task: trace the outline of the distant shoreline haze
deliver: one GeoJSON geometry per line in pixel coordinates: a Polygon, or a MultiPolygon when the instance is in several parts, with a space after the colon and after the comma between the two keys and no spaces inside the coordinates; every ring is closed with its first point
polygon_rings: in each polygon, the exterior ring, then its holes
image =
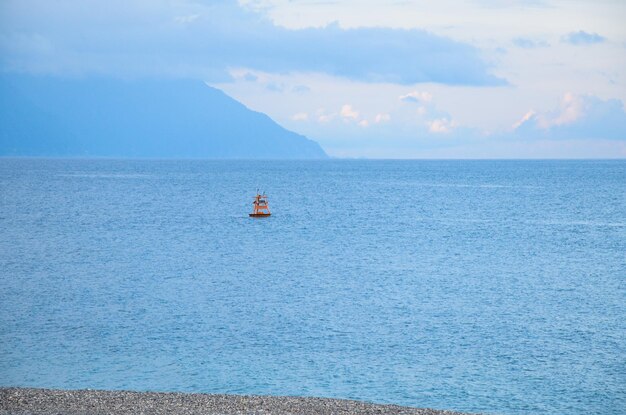
{"type": "Polygon", "coordinates": [[[280,126],[264,114],[250,110],[218,89],[213,88],[200,81],[178,80],[137,80],[129,81],[104,78],[86,78],[76,79],[39,76],[5,74],[0,76],[0,156],[160,158],[219,158],[322,159],[328,157],[323,149],[315,142],[280,126]]]}

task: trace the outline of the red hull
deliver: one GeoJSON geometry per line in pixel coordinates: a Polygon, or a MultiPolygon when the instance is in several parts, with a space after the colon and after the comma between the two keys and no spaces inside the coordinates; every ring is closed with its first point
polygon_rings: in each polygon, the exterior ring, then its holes
{"type": "Polygon", "coordinates": [[[268,213],[267,214],[263,213],[253,214],[255,213],[250,213],[249,216],[252,217],[268,217],[272,215],[268,213]]]}

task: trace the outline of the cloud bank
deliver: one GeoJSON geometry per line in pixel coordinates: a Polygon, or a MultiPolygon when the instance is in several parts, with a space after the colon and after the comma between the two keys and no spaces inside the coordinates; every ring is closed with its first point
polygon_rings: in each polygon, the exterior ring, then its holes
{"type": "Polygon", "coordinates": [[[454,85],[499,85],[506,82],[490,74],[488,66],[474,47],[420,30],[373,28],[344,29],[335,24],[319,28],[292,30],[275,25],[261,14],[242,8],[235,1],[145,0],[103,2],[94,0],[81,1],[10,0],[0,3],[0,65],[3,70],[40,73],[113,75],[122,77],[165,76],[200,78],[215,82],[228,79],[230,68],[247,68],[276,73],[299,72],[318,72],[359,81],[407,84],[430,82],[454,85]]]}

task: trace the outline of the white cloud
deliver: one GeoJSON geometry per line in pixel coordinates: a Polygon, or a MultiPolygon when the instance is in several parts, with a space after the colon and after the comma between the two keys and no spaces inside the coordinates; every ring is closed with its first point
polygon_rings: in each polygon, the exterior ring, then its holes
{"type": "Polygon", "coordinates": [[[325,108],[319,108],[316,112],[318,122],[321,123],[327,123],[331,121],[335,118],[337,114],[335,113],[327,113],[325,108]]]}
{"type": "Polygon", "coordinates": [[[439,118],[441,119],[430,120],[427,124],[429,128],[429,132],[438,134],[441,133],[449,133],[455,128],[456,124],[455,122],[450,120],[446,118],[439,118]]]}
{"type": "Polygon", "coordinates": [[[399,96],[399,99],[406,102],[410,102],[419,103],[419,102],[426,103],[432,101],[433,96],[431,93],[424,91],[421,92],[417,91],[413,91],[403,95],[399,96]]]}
{"type": "Polygon", "coordinates": [[[310,92],[311,90],[308,86],[304,85],[296,85],[292,87],[291,91],[298,94],[305,94],[310,92]]]}
{"type": "Polygon", "coordinates": [[[248,82],[254,82],[258,80],[258,76],[252,73],[248,72],[244,75],[243,74],[243,79],[248,82]]]}
{"type": "Polygon", "coordinates": [[[307,121],[308,119],[309,118],[307,113],[303,112],[298,112],[300,113],[297,113],[292,116],[292,120],[297,121],[307,121]]]}
{"type": "Polygon", "coordinates": [[[198,14],[191,14],[193,15],[179,16],[175,17],[174,20],[176,23],[183,24],[188,24],[193,22],[199,18],[201,16],[198,14]]]}
{"type": "Polygon", "coordinates": [[[563,97],[558,110],[541,112],[528,111],[522,119],[513,125],[516,136],[533,138],[539,136],[551,139],[573,139],[577,138],[588,139],[626,139],[626,114],[622,101],[614,99],[604,100],[592,95],[580,95],[567,92],[563,97]]]}
{"type": "Polygon", "coordinates": [[[516,46],[523,49],[532,49],[549,47],[550,46],[548,42],[544,40],[536,40],[528,38],[520,37],[516,37],[518,38],[513,39],[512,43],[516,46]]]}
{"type": "Polygon", "coordinates": [[[369,121],[367,120],[363,120],[359,122],[358,125],[362,127],[368,127],[369,125],[369,121]]]}
{"type": "Polygon", "coordinates": [[[349,119],[354,120],[358,119],[359,115],[359,112],[353,109],[352,105],[348,104],[342,106],[340,113],[341,117],[345,119],[349,119]]]}
{"type": "Polygon", "coordinates": [[[586,101],[584,96],[579,95],[568,92],[563,97],[561,101],[560,106],[557,110],[548,112],[538,113],[533,110],[528,111],[522,118],[513,125],[513,129],[517,129],[533,120],[540,129],[547,130],[553,127],[572,124],[584,117],[586,110],[586,101]]]}
{"type": "Polygon", "coordinates": [[[560,110],[555,117],[550,118],[549,116],[544,118],[540,121],[540,126],[543,128],[548,128],[552,126],[571,124],[581,118],[584,114],[584,102],[583,97],[572,93],[566,93],[563,97],[560,110]]]}
{"type": "Polygon", "coordinates": [[[518,128],[533,118],[536,114],[534,110],[530,110],[518,121],[512,126],[513,130],[518,128]]]}
{"type": "Polygon", "coordinates": [[[570,33],[562,37],[562,41],[569,43],[573,45],[585,45],[605,42],[606,38],[596,33],[588,33],[584,31],[580,30],[581,31],[570,33]]]}
{"type": "Polygon", "coordinates": [[[376,124],[377,123],[380,123],[387,122],[391,120],[391,118],[390,114],[384,113],[380,113],[376,115],[374,120],[376,124]]]}

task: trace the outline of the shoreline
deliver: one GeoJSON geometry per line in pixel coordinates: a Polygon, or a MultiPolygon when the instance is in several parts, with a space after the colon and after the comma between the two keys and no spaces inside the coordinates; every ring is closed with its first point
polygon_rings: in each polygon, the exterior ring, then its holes
{"type": "Polygon", "coordinates": [[[413,415],[465,415],[460,412],[384,404],[377,404],[352,400],[306,397],[260,396],[167,392],[148,392],[89,390],[67,390],[9,387],[0,387],[0,415],[96,415],[113,414],[117,415],[136,414],[161,414],[184,415],[193,414],[216,415],[244,415],[261,414],[265,415],[326,414],[342,415],[355,414],[363,415],[378,414],[413,415]]]}

